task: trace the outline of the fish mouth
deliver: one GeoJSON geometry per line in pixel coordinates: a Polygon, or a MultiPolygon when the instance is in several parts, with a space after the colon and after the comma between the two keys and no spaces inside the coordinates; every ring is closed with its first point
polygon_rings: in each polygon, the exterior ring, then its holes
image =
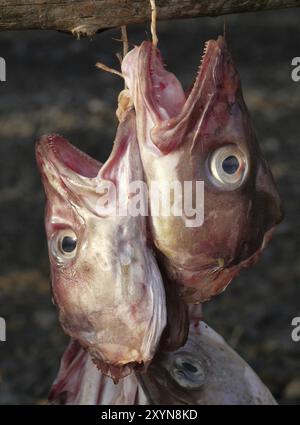
{"type": "Polygon", "coordinates": [[[55,168],[58,174],[65,175],[73,174],[88,178],[93,178],[97,176],[102,165],[101,163],[74,146],[61,136],[57,134],[53,135],[43,135],[36,145],[36,159],[41,172],[44,176],[49,177],[50,173],[50,169],[55,168]]]}
{"type": "Polygon", "coordinates": [[[178,121],[192,106],[197,98],[202,97],[204,103],[210,93],[211,85],[218,85],[216,68],[222,55],[226,57],[226,43],[224,37],[220,36],[215,40],[210,40],[205,43],[197,75],[191,89],[185,94],[181,84],[174,75],[166,70],[158,50],[154,48],[151,42],[143,42],[140,48],[139,57],[139,83],[142,89],[143,99],[149,110],[155,123],[158,124],[165,120],[174,120],[178,121]]]}

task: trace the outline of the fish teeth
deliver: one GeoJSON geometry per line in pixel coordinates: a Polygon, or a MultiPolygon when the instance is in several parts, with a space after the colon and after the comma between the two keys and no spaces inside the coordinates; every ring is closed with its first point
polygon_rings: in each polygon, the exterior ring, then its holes
{"type": "Polygon", "coordinates": [[[207,41],[204,43],[204,47],[202,55],[200,61],[198,69],[198,74],[196,75],[198,75],[201,69],[202,64],[204,59],[207,52],[209,41],[207,41]]]}
{"type": "Polygon", "coordinates": [[[202,55],[200,61],[196,75],[195,82],[199,76],[203,62],[204,59],[207,52],[207,48],[208,48],[209,41],[207,41],[204,43],[204,47],[202,55]]]}
{"type": "Polygon", "coordinates": [[[204,47],[201,59],[201,64],[203,61],[207,51],[208,45],[209,42],[207,40],[204,45],[204,47]]]}

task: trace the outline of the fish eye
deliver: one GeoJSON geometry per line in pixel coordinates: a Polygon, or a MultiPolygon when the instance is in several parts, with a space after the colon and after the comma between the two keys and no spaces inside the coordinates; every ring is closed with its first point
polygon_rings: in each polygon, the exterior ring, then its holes
{"type": "Polygon", "coordinates": [[[212,178],[213,184],[226,190],[234,190],[241,186],[245,179],[248,173],[248,160],[245,154],[235,145],[228,145],[217,149],[209,156],[208,163],[209,173],[212,178]]]}
{"type": "Polygon", "coordinates": [[[52,254],[56,257],[57,261],[62,263],[66,260],[74,258],[77,250],[77,237],[75,233],[70,229],[68,230],[63,230],[54,235],[51,240],[50,245],[50,249],[52,254]]]}
{"type": "Polygon", "coordinates": [[[204,368],[199,359],[195,358],[189,353],[181,352],[183,353],[177,353],[174,357],[170,370],[171,375],[178,385],[186,389],[194,389],[201,388],[205,381],[205,373],[204,368]]]}

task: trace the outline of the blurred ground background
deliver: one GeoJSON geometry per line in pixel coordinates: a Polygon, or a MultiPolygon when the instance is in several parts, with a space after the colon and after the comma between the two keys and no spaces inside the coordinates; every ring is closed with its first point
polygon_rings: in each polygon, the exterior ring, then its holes
{"type": "MultiPolygon", "coordinates": [[[[114,113],[117,95],[123,85],[119,78],[97,70],[93,65],[99,60],[111,66],[119,66],[114,53],[121,50],[120,43],[111,39],[120,37],[118,31],[109,31],[98,35],[92,40],[77,40],[68,35],[52,32],[29,32],[0,33],[0,55],[7,61],[7,82],[0,84],[0,312],[7,322],[7,342],[0,344],[0,404],[15,404],[42,403],[46,399],[49,388],[55,377],[67,340],[60,328],[55,309],[51,302],[48,261],[43,224],[44,199],[34,156],[34,143],[42,133],[60,132],[76,145],[98,159],[105,160],[109,154],[116,126],[114,113]]],[[[271,166],[283,200],[286,217],[259,263],[253,269],[244,271],[224,293],[205,305],[205,320],[227,339],[231,344],[249,363],[269,387],[279,402],[300,404],[300,344],[291,341],[291,319],[300,315],[300,232],[299,226],[300,204],[300,145],[299,138],[300,84],[291,80],[291,59],[300,55],[300,9],[231,16],[227,18],[227,37],[242,79],[245,98],[252,115],[261,146],[271,166]]],[[[186,87],[190,85],[197,69],[204,41],[217,36],[223,29],[223,19],[203,18],[159,24],[160,47],[169,69],[175,72],[186,87]]],[[[129,29],[130,41],[138,44],[146,35],[147,26],[135,26],[129,29]]]]}

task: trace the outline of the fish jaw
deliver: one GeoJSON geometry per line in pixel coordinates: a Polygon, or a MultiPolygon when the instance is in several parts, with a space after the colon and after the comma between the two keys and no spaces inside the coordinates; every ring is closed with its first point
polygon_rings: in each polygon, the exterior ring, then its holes
{"type": "MultiPolygon", "coordinates": [[[[218,75],[220,58],[225,49],[226,45],[224,38],[220,37],[216,40],[210,40],[206,43],[197,75],[190,93],[185,94],[181,84],[173,73],[166,71],[159,50],[153,46],[151,42],[145,41],[140,46],[136,47],[127,54],[122,63],[122,72],[134,102],[137,113],[139,140],[142,139],[144,144],[152,145],[158,148],[160,152],[166,154],[177,148],[185,142],[187,127],[194,123],[196,114],[196,120],[201,119],[201,114],[210,98],[217,89],[221,76],[218,75]],[[151,133],[150,141],[146,132],[151,133]],[[144,134],[140,133],[144,126],[144,134]]],[[[232,81],[227,81],[227,93],[234,92],[238,83],[238,79],[235,75],[232,81]]]]}
{"type": "MultiPolygon", "coordinates": [[[[175,75],[167,71],[164,66],[162,60],[159,50],[154,48],[151,42],[145,40],[140,47],[136,47],[126,55],[122,63],[122,70],[127,84],[131,93],[139,89],[142,93],[142,102],[144,102],[144,106],[157,124],[171,117],[179,114],[186,100],[186,98],[180,82],[177,79],[175,75]],[[142,76],[139,72],[143,72],[142,76]]],[[[133,100],[138,100],[134,96],[133,100]]]]}
{"type": "Polygon", "coordinates": [[[59,136],[44,137],[38,143],[36,149],[37,162],[41,172],[47,202],[45,220],[51,269],[53,295],[58,308],[60,321],[65,332],[80,343],[91,355],[93,360],[104,373],[116,380],[129,374],[133,368],[146,366],[155,353],[166,324],[166,303],[162,279],[153,254],[147,243],[145,217],[122,216],[99,213],[97,207],[99,196],[98,189],[105,179],[114,179],[118,191],[126,195],[131,179],[142,178],[138,147],[135,140],[134,119],[129,117],[119,127],[112,155],[103,166],[79,151],[59,136]],[[61,236],[69,233],[76,236],[77,243],[74,255],[64,255],[61,251],[61,236]]]}
{"type": "MultiPolygon", "coordinates": [[[[174,76],[165,70],[159,55],[150,43],[144,43],[127,54],[122,65],[122,70],[136,109],[137,133],[144,170],[148,186],[154,182],[171,182],[204,182],[204,215],[202,225],[187,228],[187,216],[161,215],[149,217],[151,231],[157,249],[162,253],[164,266],[171,280],[182,285],[182,294],[187,302],[202,302],[221,292],[239,272],[241,268],[252,265],[258,258],[275,226],[281,221],[283,215],[280,199],[268,166],[261,153],[242,94],[240,80],[224,38],[219,37],[206,43],[203,57],[193,87],[184,99],[179,84],[174,83],[174,76]],[[217,179],[211,166],[215,154],[223,149],[229,150],[228,157],[238,154],[239,162],[236,185],[225,185],[217,179]],[[174,90],[175,108],[171,105],[171,96],[168,90],[174,90]],[[163,95],[163,87],[167,87],[168,95],[163,95]]],[[[193,188],[193,200],[196,195],[193,188]]]]}

